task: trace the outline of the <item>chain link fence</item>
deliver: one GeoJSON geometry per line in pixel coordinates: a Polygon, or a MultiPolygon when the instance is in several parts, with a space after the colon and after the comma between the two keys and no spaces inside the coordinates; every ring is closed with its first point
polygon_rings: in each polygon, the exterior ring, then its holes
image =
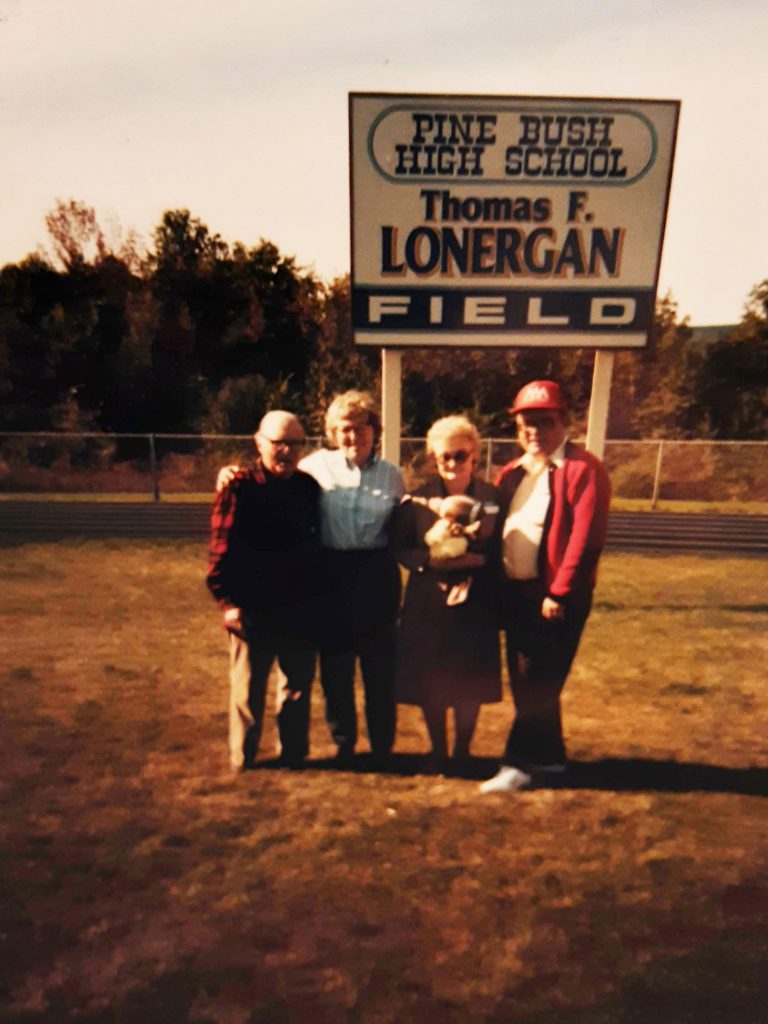
{"type": "MultiPolygon", "coordinates": [[[[248,464],[254,455],[252,435],[48,433],[0,433],[0,493],[7,495],[41,493],[54,495],[99,494],[151,496],[156,500],[211,494],[217,470],[225,463],[248,464]]],[[[709,501],[768,501],[768,441],[681,441],[657,440],[607,441],[604,456],[616,497],[631,499],[709,501]]],[[[401,444],[401,461],[409,488],[414,486],[431,471],[422,438],[403,437],[401,444]]],[[[520,452],[513,439],[489,438],[483,440],[482,467],[485,477],[492,480],[500,468],[520,452]]],[[[321,438],[315,436],[308,441],[309,450],[321,445],[321,438]]]]}

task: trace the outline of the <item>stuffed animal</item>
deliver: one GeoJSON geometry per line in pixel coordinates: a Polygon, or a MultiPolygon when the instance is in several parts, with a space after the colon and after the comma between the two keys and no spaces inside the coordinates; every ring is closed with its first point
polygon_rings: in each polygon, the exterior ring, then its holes
{"type": "Polygon", "coordinates": [[[480,527],[480,520],[478,514],[481,508],[478,502],[466,495],[451,495],[440,500],[436,507],[439,517],[425,534],[425,540],[429,548],[431,559],[449,559],[459,557],[467,552],[470,542],[475,536],[480,527]]]}

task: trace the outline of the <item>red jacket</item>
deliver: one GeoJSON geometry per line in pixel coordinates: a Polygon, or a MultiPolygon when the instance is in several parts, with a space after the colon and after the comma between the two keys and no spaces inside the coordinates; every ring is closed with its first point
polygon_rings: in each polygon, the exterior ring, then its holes
{"type": "MultiPolygon", "coordinates": [[[[567,441],[564,461],[560,468],[550,466],[550,484],[552,497],[546,519],[539,557],[540,572],[546,583],[548,594],[556,600],[564,601],[573,596],[592,592],[595,586],[597,566],[606,538],[611,487],[607,473],[599,458],[567,441]]],[[[503,517],[507,515],[511,500],[526,471],[518,458],[503,468],[497,481],[503,517]]]]}

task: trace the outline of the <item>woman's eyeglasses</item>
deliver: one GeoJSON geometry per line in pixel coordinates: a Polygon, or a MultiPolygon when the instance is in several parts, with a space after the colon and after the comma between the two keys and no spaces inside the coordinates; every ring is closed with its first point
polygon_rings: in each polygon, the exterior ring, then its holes
{"type": "Polygon", "coordinates": [[[471,456],[471,452],[467,450],[459,450],[452,452],[446,452],[436,456],[437,462],[444,464],[449,462],[453,462],[458,465],[465,463],[471,456]]]}

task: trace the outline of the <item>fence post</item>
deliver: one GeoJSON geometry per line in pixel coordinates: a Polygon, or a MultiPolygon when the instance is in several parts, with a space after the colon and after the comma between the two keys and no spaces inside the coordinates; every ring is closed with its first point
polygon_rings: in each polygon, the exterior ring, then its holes
{"type": "Polygon", "coordinates": [[[485,474],[486,478],[486,481],[491,482],[492,456],[493,442],[491,438],[487,438],[486,472],[485,474]]]}
{"type": "Polygon", "coordinates": [[[153,499],[155,502],[159,502],[160,498],[159,479],[156,454],[155,445],[155,435],[152,433],[148,435],[149,441],[150,472],[152,477],[153,499]]]}
{"type": "Polygon", "coordinates": [[[657,508],[659,496],[661,472],[663,457],[663,453],[664,441],[660,439],[658,447],[653,488],[651,507],[652,511],[657,508]]]}

